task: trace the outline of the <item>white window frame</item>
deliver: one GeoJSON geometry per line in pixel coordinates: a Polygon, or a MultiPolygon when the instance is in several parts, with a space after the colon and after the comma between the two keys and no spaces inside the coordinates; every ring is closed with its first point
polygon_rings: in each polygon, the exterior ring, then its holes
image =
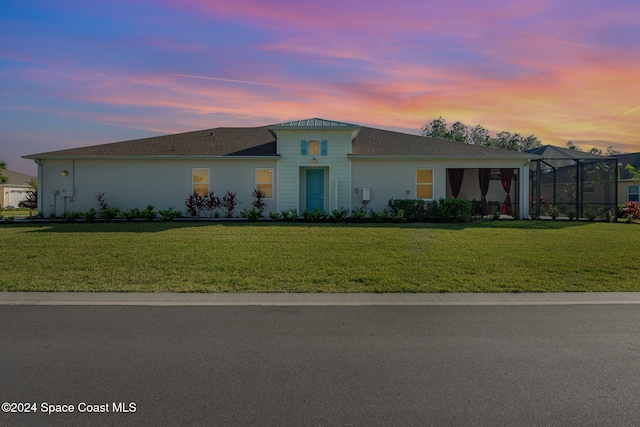
{"type": "Polygon", "coordinates": [[[631,201],[631,196],[634,195],[640,200],[640,185],[630,185],[628,188],[628,190],[627,201],[631,201]],[[635,190],[636,191],[632,193],[631,189],[634,188],[635,190]]]}
{"type": "Polygon", "coordinates": [[[191,194],[195,194],[194,186],[197,185],[203,185],[206,183],[204,182],[198,182],[194,181],[194,172],[197,170],[206,170],[207,172],[208,180],[206,181],[207,189],[205,196],[211,191],[211,173],[210,168],[198,167],[192,167],[191,170],[191,194]]]}
{"type": "Polygon", "coordinates": [[[416,168],[414,176],[415,191],[415,195],[416,199],[424,200],[428,200],[430,201],[434,200],[434,188],[435,172],[433,168],[416,168]],[[431,183],[418,183],[418,171],[431,171],[431,175],[432,179],[431,183]],[[418,197],[418,190],[419,186],[430,186],[431,190],[432,198],[422,198],[418,197]]]}
{"type": "Polygon", "coordinates": [[[274,169],[272,168],[256,168],[255,171],[254,176],[254,180],[255,186],[254,187],[257,191],[258,187],[258,184],[270,184],[271,186],[271,197],[264,197],[264,200],[269,200],[273,199],[274,192],[273,183],[273,173],[274,169]],[[258,181],[258,172],[261,171],[271,171],[271,182],[264,182],[258,181]]]}

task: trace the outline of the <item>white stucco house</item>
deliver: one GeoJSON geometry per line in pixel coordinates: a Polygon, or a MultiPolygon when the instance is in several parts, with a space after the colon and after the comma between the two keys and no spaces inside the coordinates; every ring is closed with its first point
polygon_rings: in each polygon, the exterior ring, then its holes
{"type": "Polygon", "coordinates": [[[525,219],[529,213],[529,163],[541,156],[401,133],[323,119],[314,118],[258,127],[217,128],[23,156],[38,163],[39,196],[38,211],[45,216],[62,216],[68,210],[88,210],[96,207],[96,194],[103,193],[111,206],[123,209],[153,205],[158,209],[173,207],[184,212],[184,200],[195,191],[202,194],[212,191],[219,196],[228,191],[236,192],[241,203],[238,210],[251,207],[253,189],[260,189],[266,194],[266,212],[294,209],[311,211],[317,208],[327,213],[339,208],[383,210],[389,199],[419,198],[427,201],[456,196],[478,201],[492,201],[507,211],[514,209],[525,219]]]}

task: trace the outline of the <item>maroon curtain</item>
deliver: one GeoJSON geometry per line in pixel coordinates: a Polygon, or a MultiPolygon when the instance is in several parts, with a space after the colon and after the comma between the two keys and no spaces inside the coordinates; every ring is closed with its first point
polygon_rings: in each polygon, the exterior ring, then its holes
{"type": "Polygon", "coordinates": [[[511,203],[510,195],[511,185],[514,174],[513,169],[501,168],[500,171],[501,182],[502,186],[506,193],[506,197],[502,206],[501,213],[509,215],[513,214],[511,203]]]}
{"type": "Polygon", "coordinates": [[[481,203],[482,215],[488,215],[487,203],[486,196],[487,195],[490,182],[491,174],[491,169],[487,168],[479,168],[478,171],[479,180],[481,192],[481,203]]]}
{"type": "Polygon", "coordinates": [[[456,169],[448,169],[448,174],[451,191],[454,198],[458,197],[461,187],[463,179],[464,173],[464,169],[454,168],[456,169]]]}

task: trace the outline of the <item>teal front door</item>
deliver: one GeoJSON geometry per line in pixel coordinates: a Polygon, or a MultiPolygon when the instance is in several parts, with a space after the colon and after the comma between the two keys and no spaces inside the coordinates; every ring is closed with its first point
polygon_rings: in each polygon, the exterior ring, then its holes
{"type": "Polygon", "coordinates": [[[324,170],[320,169],[306,169],[306,210],[309,212],[313,211],[317,208],[319,208],[321,212],[324,212],[324,170]]]}

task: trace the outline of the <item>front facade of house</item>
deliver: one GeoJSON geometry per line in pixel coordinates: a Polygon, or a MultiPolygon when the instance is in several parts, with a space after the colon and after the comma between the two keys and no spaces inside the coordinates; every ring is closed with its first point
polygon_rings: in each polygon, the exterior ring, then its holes
{"type": "Polygon", "coordinates": [[[383,210],[390,199],[422,199],[428,201],[457,196],[492,204],[505,213],[518,212],[523,219],[529,215],[529,163],[540,156],[412,135],[320,119],[310,119],[261,127],[241,128],[219,128],[24,156],[37,161],[39,168],[39,212],[45,216],[62,216],[68,211],[85,211],[96,207],[96,195],[102,193],[111,206],[123,209],[152,205],[157,209],[175,208],[183,211],[186,198],[193,193],[222,195],[228,191],[235,192],[240,202],[235,217],[243,209],[251,209],[252,193],[257,188],[265,194],[265,212],[296,209],[300,212],[318,209],[328,214],[338,208],[383,210]]]}

